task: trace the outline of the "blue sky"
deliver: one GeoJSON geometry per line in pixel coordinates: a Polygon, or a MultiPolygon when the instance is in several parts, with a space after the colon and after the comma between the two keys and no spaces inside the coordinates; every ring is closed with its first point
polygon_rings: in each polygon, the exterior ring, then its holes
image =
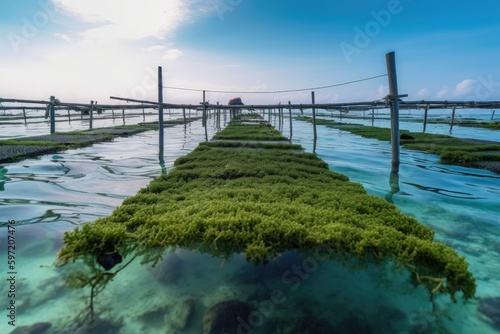
{"type": "MultiPolygon", "coordinates": [[[[385,54],[395,50],[400,93],[409,95],[408,100],[500,100],[500,2],[492,0],[465,1],[391,0],[326,1],[264,0],[1,0],[0,5],[0,98],[46,99],[51,95],[68,102],[87,102],[91,99],[108,104],[110,95],[141,99],[156,99],[156,67],[162,65],[165,85],[198,89],[233,91],[271,91],[325,86],[375,76],[386,73],[385,54]]],[[[386,77],[360,83],[316,91],[317,102],[366,101],[380,99],[388,93],[386,77]]],[[[211,102],[224,102],[236,95],[241,95],[245,103],[310,102],[310,91],[280,94],[238,94],[206,93],[211,102]]],[[[164,95],[167,102],[196,103],[202,99],[199,92],[166,89],[164,95]]]]}

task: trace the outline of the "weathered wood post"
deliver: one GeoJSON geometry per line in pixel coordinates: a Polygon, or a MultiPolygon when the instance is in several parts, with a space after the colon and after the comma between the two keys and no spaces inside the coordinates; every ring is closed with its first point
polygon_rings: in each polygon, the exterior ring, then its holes
{"type": "Polygon", "coordinates": [[[203,119],[205,131],[205,140],[208,141],[207,118],[206,100],[206,93],[204,89],[203,92],[203,119]]]}
{"type": "Polygon", "coordinates": [[[125,110],[126,109],[122,108],[122,113],[123,125],[125,125],[125,110]]]}
{"type": "Polygon", "coordinates": [[[399,192],[399,176],[400,154],[399,118],[399,98],[408,96],[406,95],[399,95],[398,91],[397,78],[395,59],[395,52],[386,53],[386,59],[389,87],[389,94],[387,98],[390,102],[391,116],[391,134],[392,156],[391,166],[392,165],[389,181],[392,194],[399,192]]]}
{"type": "Polygon", "coordinates": [[[288,100],[289,108],[289,122],[290,132],[289,139],[291,143],[292,139],[292,133],[293,129],[292,124],[292,108],[290,106],[291,102],[289,101],[288,100]]]}
{"type": "Polygon", "coordinates": [[[375,112],[375,108],[372,108],[372,117],[371,118],[372,122],[372,126],[374,126],[375,112]]]}
{"type": "Polygon", "coordinates": [[[142,108],[143,120],[145,123],[145,110],[146,109],[142,108]]]}
{"type": "Polygon", "coordinates": [[[220,110],[219,103],[217,100],[216,116],[216,125],[217,129],[220,129],[220,110]]]}
{"type": "Polygon", "coordinates": [[[206,116],[205,99],[206,95],[205,94],[205,90],[203,90],[202,101],[202,126],[205,127],[206,127],[206,116]]]}
{"type": "Polygon", "coordinates": [[[456,106],[454,106],[452,112],[450,127],[449,133],[451,134],[452,132],[453,127],[454,123],[456,108],[456,106]]]}
{"type": "Polygon", "coordinates": [[[186,122],[186,114],[185,107],[183,107],[182,111],[183,109],[183,120],[185,124],[186,122]]]}
{"type": "Polygon", "coordinates": [[[164,131],[163,108],[163,88],[162,71],[162,67],[158,65],[158,104],[159,102],[158,109],[158,113],[159,135],[159,161],[163,173],[164,165],[164,131]]]}
{"type": "Polygon", "coordinates": [[[281,107],[281,101],[280,103],[280,128],[281,130],[279,131],[283,131],[284,123],[284,109],[285,108],[281,107]]]}
{"type": "Polygon", "coordinates": [[[315,153],[316,149],[317,138],[316,119],[316,109],[314,105],[315,105],[315,92],[313,91],[311,92],[312,106],[312,111],[313,129],[313,153],[315,153]]]}
{"type": "Polygon", "coordinates": [[[114,121],[115,118],[114,109],[112,109],[112,118],[114,121]]]}
{"type": "Polygon", "coordinates": [[[492,121],[494,119],[495,111],[496,110],[492,110],[491,119],[492,121]]]}
{"type": "Polygon", "coordinates": [[[426,131],[426,128],[428,116],[428,111],[430,107],[430,105],[426,105],[424,112],[423,129],[423,133],[427,132],[426,131]]]}
{"type": "Polygon", "coordinates": [[[55,98],[54,96],[50,96],[49,112],[50,118],[50,132],[51,134],[55,133],[55,107],[54,109],[55,103],[55,98]]]}
{"type": "Polygon", "coordinates": [[[391,134],[392,156],[392,166],[393,172],[398,173],[399,169],[400,159],[400,148],[399,125],[399,98],[405,96],[400,96],[398,92],[397,76],[395,58],[395,52],[391,52],[386,54],[386,61],[388,74],[389,88],[389,94],[388,98],[390,102],[391,116],[391,134]]]}
{"type": "Polygon", "coordinates": [[[27,124],[26,109],[27,108],[23,108],[23,114],[25,125],[27,124]]]}
{"type": "Polygon", "coordinates": [[[92,129],[93,127],[93,105],[94,101],[92,99],[90,102],[89,121],[89,129],[92,129]]]}
{"type": "Polygon", "coordinates": [[[71,119],[70,110],[68,107],[68,117],[69,123],[71,123],[71,119]]]}

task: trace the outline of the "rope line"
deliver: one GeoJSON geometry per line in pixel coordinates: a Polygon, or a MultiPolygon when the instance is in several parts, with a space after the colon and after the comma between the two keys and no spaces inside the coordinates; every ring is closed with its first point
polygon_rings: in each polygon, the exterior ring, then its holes
{"type": "Polygon", "coordinates": [[[309,88],[293,89],[286,90],[268,91],[235,91],[213,90],[205,90],[189,88],[177,87],[167,86],[163,86],[163,88],[180,90],[202,92],[222,93],[241,94],[273,94],[284,93],[305,91],[325,89],[335,87],[361,82],[371,80],[382,77],[387,76],[387,74],[382,74],[384,75],[379,75],[362,79],[355,80],[326,86],[313,87],[309,88]]]}

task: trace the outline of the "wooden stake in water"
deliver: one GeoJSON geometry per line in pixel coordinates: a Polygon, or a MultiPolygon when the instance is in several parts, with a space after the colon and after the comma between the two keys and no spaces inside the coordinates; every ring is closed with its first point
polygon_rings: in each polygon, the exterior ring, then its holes
{"type": "Polygon", "coordinates": [[[158,112],[159,134],[159,161],[162,168],[164,167],[164,131],[163,108],[163,88],[162,71],[162,67],[158,65],[158,104],[159,102],[158,108],[158,112]]]}
{"type": "MultiPolygon", "coordinates": [[[[292,141],[292,133],[293,129],[292,124],[292,110],[290,106],[289,108],[289,119],[290,133],[289,140],[292,141]]],[[[289,100],[288,102],[289,106],[291,103],[289,100]]]]}
{"type": "Polygon", "coordinates": [[[89,122],[89,129],[92,129],[93,127],[93,105],[94,101],[91,100],[90,102],[90,106],[89,117],[90,115],[89,122]]]}
{"type": "Polygon", "coordinates": [[[313,129],[313,153],[315,153],[316,149],[317,138],[316,119],[316,109],[314,105],[315,103],[315,93],[313,90],[311,93],[312,103],[313,107],[312,108],[313,129]]]}
{"type": "Polygon", "coordinates": [[[27,108],[23,108],[23,115],[25,124],[27,124],[26,109],[27,108]]]}
{"type": "Polygon", "coordinates": [[[427,132],[426,131],[426,128],[428,116],[428,111],[430,107],[430,105],[426,105],[424,112],[424,118],[423,129],[423,133],[427,132]]]}
{"type": "Polygon", "coordinates": [[[123,107],[122,112],[123,125],[125,125],[125,111],[123,107]]]}
{"type": "Polygon", "coordinates": [[[395,61],[395,52],[391,52],[386,54],[386,61],[388,74],[389,88],[389,95],[391,114],[391,134],[392,156],[392,164],[393,170],[396,170],[396,174],[399,170],[400,156],[400,149],[399,126],[399,98],[397,80],[396,66],[395,61]]]}
{"type": "Polygon", "coordinates": [[[203,116],[205,131],[205,138],[207,142],[208,140],[207,123],[207,118],[206,101],[206,94],[204,89],[203,92],[203,116]]]}
{"type": "Polygon", "coordinates": [[[452,111],[452,115],[451,120],[449,133],[451,134],[452,132],[452,128],[453,128],[455,116],[456,106],[454,106],[452,111]]]}
{"type": "Polygon", "coordinates": [[[51,134],[55,133],[55,111],[54,107],[55,103],[55,98],[54,96],[50,96],[50,103],[49,107],[50,119],[50,132],[51,134]]]}

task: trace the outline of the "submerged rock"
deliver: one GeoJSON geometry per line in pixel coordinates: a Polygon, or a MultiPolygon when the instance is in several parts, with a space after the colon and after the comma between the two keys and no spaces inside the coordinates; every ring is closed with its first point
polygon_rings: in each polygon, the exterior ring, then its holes
{"type": "Polygon", "coordinates": [[[48,329],[52,326],[52,324],[48,322],[41,322],[28,326],[22,326],[17,328],[11,332],[9,333],[12,334],[42,334],[46,333],[48,329]]]}
{"type": "Polygon", "coordinates": [[[196,303],[194,299],[189,299],[180,303],[176,303],[172,310],[166,314],[165,313],[164,321],[168,328],[169,328],[169,332],[176,333],[183,333],[185,329],[189,326],[190,319],[191,319],[195,310],[195,305],[196,303]]]}
{"type": "Polygon", "coordinates": [[[404,133],[403,132],[400,136],[400,139],[406,139],[411,140],[415,139],[414,137],[408,134],[404,133]]]}
{"type": "Polygon", "coordinates": [[[295,251],[286,251],[269,263],[256,265],[252,263],[245,264],[243,267],[236,271],[235,275],[231,278],[231,282],[242,284],[255,284],[267,280],[281,280],[285,272],[295,267],[302,267],[304,259],[303,255],[299,252],[295,251]]]}
{"type": "Polygon", "coordinates": [[[105,270],[109,270],[111,269],[118,264],[122,262],[122,256],[118,253],[114,252],[116,253],[111,253],[101,254],[97,257],[97,261],[105,270]]]}
{"type": "Polygon", "coordinates": [[[367,321],[362,318],[355,315],[343,320],[337,327],[337,333],[354,334],[368,334],[375,333],[372,327],[367,321]]]}
{"type": "Polygon", "coordinates": [[[500,328],[500,297],[488,297],[479,299],[478,311],[482,314],[487,317],[487,318],[495,327],[500,328]]]}
{"type": "Polygon", "coordinates": [[[242,333],[246,331],[248,332],[249,325],[248,324],[248,319],[251,312],[251,308],[247,303],[236,300],[227,300],[214,305],[207,311],[203,320],[203,334],[233,334],[242,333]]]}
{"type": "Polygon", "coordinates": [[[114,334],[119,333],[121,327],[121,323],[114,322],[110,320],[104,319],[96,317],[90,322],[75,326],[74,326],[60,333],[63,334],[114,334]]]}
{"type": "Polygon", "coordinates": [[[150,269],[152,273],[154,278],[158,281],[162,283],[170,283],[174,282],[178,279],[181,274],[183,267],[184,262],[178,255],[174,253],[170,253],[161,261],[158,262],[154,267],[150,269]]]}

